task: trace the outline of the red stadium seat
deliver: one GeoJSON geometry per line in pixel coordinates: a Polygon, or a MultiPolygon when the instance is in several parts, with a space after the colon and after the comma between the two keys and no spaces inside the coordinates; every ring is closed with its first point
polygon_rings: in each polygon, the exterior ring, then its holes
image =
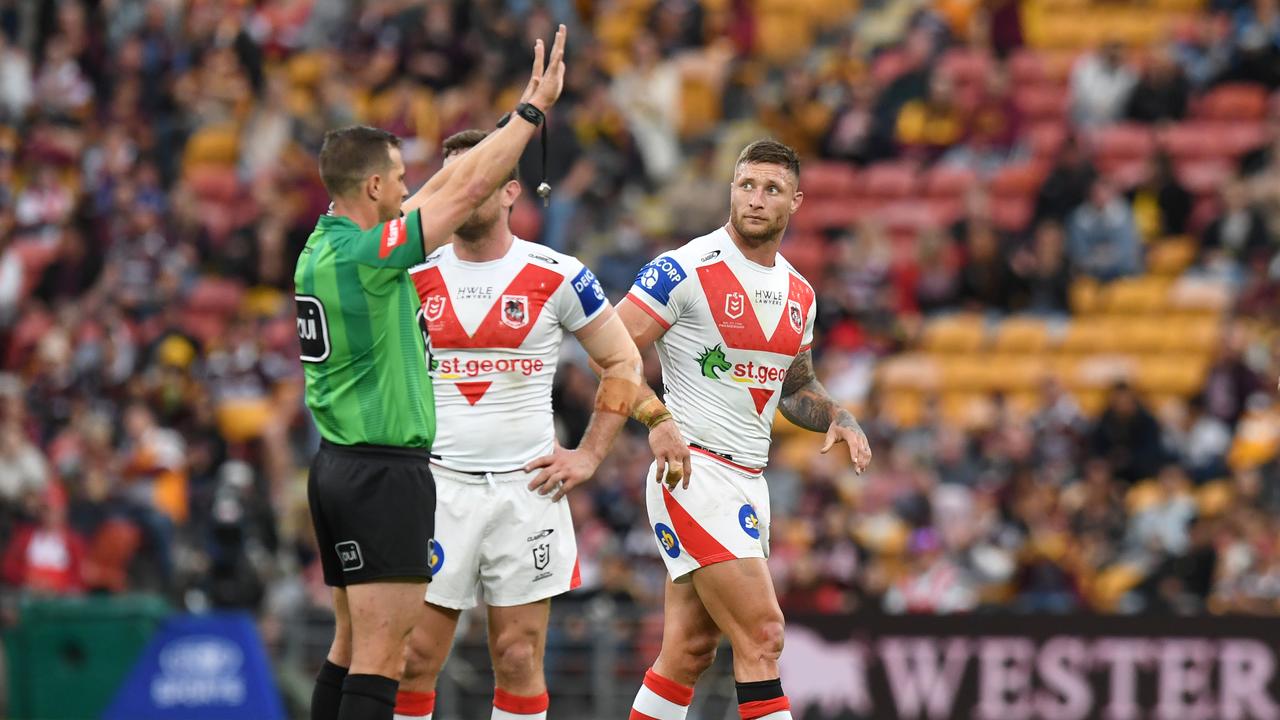
{"type": "Polygon", "coordinates": [[[801,183],[806,194],[810,199],[835,197],[847,199],[856,193],[857,186],[857,175],[854,167],[846,163],[834,162],[808,164],[802,171],[801,183]]]}
{"type": "Polygon", "coordinates": [[[957,48],[946,52],[939,61],[936,71],[950,77],[957,83],[985,85],[986,79],[992,68],[992,59],[989,53],[973,49],[957,48]]]}
{"type": "Polygon", "coordinates": [[[1050,160],[1056,156],[1065,142],[1067,135],[1067,128],[1064,122],[1060,120],[1048,120],[1033,124],[1027,132],[1027,139],[1033,155],[1038,159],[1045,160],[1050,160]]]}
{"type": "Polygon", "coordinates": [[[1026,116],[1029,121],[1062,120],[1067,117],[1070,99],[1069,94],[1065,93],[1061,87],[1056,85],[1033,85],[1019,88],[1015,91],[1014,101],[1018,109],[1026,116]]]}
{"type": "Polygon", "coordinates": [[[939,214],[937,205],[925,201],[915,200],[904,200],[883,205],[875,215],[883,224],[888,232],[895,235],[912,235],[923,229],[942,227],[944,218],[939,214]]]}
{"type": "Polygon", "coordinates": [[[1179,178],[1188,191],[1195,195],[1216,195],[1224,182],[1232,175],[1232,167],[1224,161],[1216,160],[1206,160],[1181,163],[1177,166],[1177,173],[1179,178]]]}
{"type": "Polygon", "coordinates": [[[939,166],[929,171],[924,179],[925,193],[928,197],[939,198],[957,198],[961,197],[978,182],[976,174],[968,168],[951,166],[939,166]]]}
{"type": "Polygon", "coordinates": [[[1237,157],[1260,146],[1265,142],[1266,132],[1265,124],[1261,122],[1247,121],[1224,123],[1219,132],[1222,141],[1231,157],[1237,157]]]}
{"type": "Polygon", "coordinates": [[[1034,163],[1027,163],[1018,165],[1011,165],[1003,168],[993,176],[989,184],[989,190],[993,197],[1006,198],[1028,198],[1034,196],[1039,190],[1045,176],[1045,169],[1042,165],[1034,163]]]}
{"type": "Polygon", "coordinates": [[[242,284],[234,280],[211,277],[202,277],[192,288],[187,298],[187,308],[194,311],[231,315],[239,309],[245,290],[242,284]]]}
{"type": "Polygon", "coordinates": [[[867,197],[886,199],[896,199],[909,197],[915,193],[918,187],[918,170],[914,165],[907,163],[881,163],[870,166],[863,175],[864,192],[867,197]]]}
{"type": "Polygon", "coordinates": [[[1260,120],[1266,116],[1268,100],[1266,89],[1259,85],[1244,83],[1232,83],[1217,87],[1202,96],[1193,109],[1196,116],[1204,119],[1225,121],[1260,120]]]}
{"type": "Polygon", "coordinates": [[[1187,121],[1163,128],[1158,134],[1158,142],[1163,149],[1176,160],[1197,159],[1226,155],[1226,145],[1216,133],[1219,124],[1193,121],[1187,121]]]}
{"type": "Polygon", "coordinates": [[[1029,225],[1034,208],[1033,198],[1027,197],[1009,197],[1007,198],[993,198],[991,205],[991,216],[993,224],[999,229],[1006,232],[1017,233],[1025,231],[1029,225]]]}
{"type": "Polygon", "coordinates": [[[1104,170],[1136,161],[1145,161],[1155,149],[1155,137],[1148,127],[1135,124],[1117,124],[1098,129],[1090,138],[1095,158],[1100,168],[1104,170]]]}
{"type": "Polygon", "coordinates": [[[1013,53],[1008,60],[1008,67],[1013,85],[1017,87],[1044,83],[1048,77],[1048,72],[1043,55],[1035,50],[1028,48],[1021,48],[1013,53]]]}

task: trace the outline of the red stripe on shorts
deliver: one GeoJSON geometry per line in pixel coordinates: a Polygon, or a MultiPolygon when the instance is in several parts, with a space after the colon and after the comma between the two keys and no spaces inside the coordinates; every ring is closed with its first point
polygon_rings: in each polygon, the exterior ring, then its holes
{"type": "Polygon", "coordinates": [[[665,506],[671,519],[680,542],[700,566],[703,566],[736,558],[736,556],[725,548],[682,507],[667,488],[662,488],[665,506]]]}

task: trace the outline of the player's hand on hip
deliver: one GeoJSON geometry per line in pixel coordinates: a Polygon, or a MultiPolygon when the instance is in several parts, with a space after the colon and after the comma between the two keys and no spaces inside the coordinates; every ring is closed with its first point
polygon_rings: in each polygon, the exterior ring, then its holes
{"type": "Polygon", "coordinates": [[[562,91],[565,72],[564,55],[567,31],[563,23],[558,29],[549,55],[546,59],[545,70],[543,66],[543,45],[540,39],[535,44],[533,70],[528,84],[521,99],[522,102],[528,102],[545,112],[557,101],[562,91]]]}
{"type": "Polygon", "coordinates": [[[528,484],[528,488],[544,496],[554,493],[552,501],[558,501],[574,488],[590,479],[602,459],[583,449],[567,450],[557,444],[551,454],[533,460],[523,468],[527,473],[541,468],[538,475],[528,484]]]}
{"type": "Polygon", "coordinates": [[[689,448],[683,438],[675,421],[669,419],[651,428],[649,435],[649,443],[656,462],[655,482],[666,485],[670,490],[674,490],[676,486],[682,484],[686,490],[689,486],[691,471],[691,465],[689,448]]]}
{"type": "Polygon", "coordinates": [[[851,459],[856,473],[860,475],[868,466],[872,458],[872,454],[868,440],[857,422],[850,416],[838,418],[831,423],[825,437],[825,443],[820,452],[826,454],[837,442],[843,442],[848,445],[851,459]]]}

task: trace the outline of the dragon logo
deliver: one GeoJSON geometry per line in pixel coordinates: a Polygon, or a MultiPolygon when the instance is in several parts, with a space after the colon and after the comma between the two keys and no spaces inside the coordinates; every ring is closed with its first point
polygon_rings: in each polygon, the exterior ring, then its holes
{"type": "Polygon", "coordinates": [[[704,352],[697,357],[703,376],[715,380],[720,379],[718,373],[722,371],[727,371],[731,369],[731,365],[728,361],[721,345],[717,344],[714,348],[704,348],[704,352]]]}

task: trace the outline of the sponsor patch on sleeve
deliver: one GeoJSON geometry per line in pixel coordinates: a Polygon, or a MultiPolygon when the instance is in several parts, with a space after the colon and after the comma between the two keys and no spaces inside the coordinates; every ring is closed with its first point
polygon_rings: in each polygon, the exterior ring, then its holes
{"type": "Polygon", "coordinates": [[[589,317],[598,310],[605,300],[605,294],[598,280],[592,271],[584,266],[572,281],[573,289],[581,303],[584,314],[589,317]]]}
{"type": "Polygon", "coordinates": [[[667,256],[660,256],[642,268],[637,275],[634,285],[663,305],[667,305],[670,300],[670,294],[686,276],[685,270],[673,259],[667,256]]]}
{"type": "Polygon", "coordinates": [[[405,242],[407,234],[403,217],[385,223],[383,229],[379,255],[380,259],[385,259],[390,256],[392,251],[397,247],[405,242]]]}

